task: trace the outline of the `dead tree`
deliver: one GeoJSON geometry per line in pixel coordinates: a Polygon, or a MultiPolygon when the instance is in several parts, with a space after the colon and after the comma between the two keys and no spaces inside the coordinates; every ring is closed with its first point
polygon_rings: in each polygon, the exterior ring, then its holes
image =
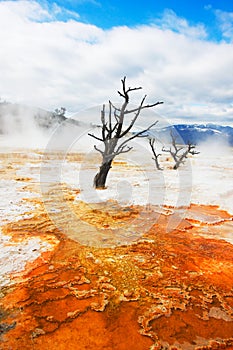
{"type": "Polygon", "coordinates": [[[149,138],[149,142],[152,152],[154,156],[154,157],[151,158],[155,161],[156,168],[159,170],[163,170],[160,166],[159,161],[159,157],[163,154],[159,153],[157,155],[155,148],[155,139],[153,138],[149,138]]]}
{"type": "Polygon", "coordinates": [[[162,151],[170,153],[175,163],[175,164],[173,167],[173,169],[178,169],[181,164],[183,164],[188,157],[189,154],[194,155],[201,153],[194,150],[196,146],[190,142],[184,147],[185,146],[180,146],[180,148],[177,144],[177,139],[173,133],[172,131],[171,133],[172,143],[170,148],[168,149],[166,149],[163,147],[162,151]]]}
{"type": "Polygon", "coordinates": [[[157,121],[152,124],[147,128],[134,134],[128,135],[137,120],[142,110],[148,108],[154,107],[164,102],[158,102],[151,104],[144,105],[146,95],[143,97],[139,106],[135,108],[127,109],[129,102],[129,96],[132,91],[143,89],[140,87],[131,88],[131,87],[126,88],[126,76],[121,80],[122,86],[122,91],[118,91],[118,94],[123,98],[123,102],[120,108],[114,106],[110,100],[108,113],[105,109],[105,104],[101,111],[101,136],[99,137],[93,134],[87,134],[90,136],[103,143],[103,151],[95,145],[94,148],[102,155],[102,162],[99,170],[94,179],[94,187],[100,189],[106,188],[105,187],[107,176],[111,168],[113,159],[120,154],[129,152],[133,147],[128,146],[128,142],[148,131],[152,127],[156,125],[157,121]],[[129,125],[124,129],[125,120],[128,115],[134,115],[129,125]]]}
{"type": "Polygon", "coordinates": [[[65,117],[66,109],[67,108],[61,107],[60,108],[56,108],[54,112],[55,112],[55,115],[61,117],[65,117]]]}

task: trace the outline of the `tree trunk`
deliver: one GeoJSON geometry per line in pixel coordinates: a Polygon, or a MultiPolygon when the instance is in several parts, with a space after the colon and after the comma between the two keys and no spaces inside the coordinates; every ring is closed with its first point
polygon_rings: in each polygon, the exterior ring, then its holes
{"type": "Polygon", "coordinates": [[[189,152],[187,151],[189,150],[186,151],[182,154],[178,160],[176,160],[176,162],[173,168],[173,169],[177,170],[179,168],[180,164],[184,162],[184,160],[187,156],[189,152]]]}
{"type": "Polygon", "coordinates": [[[175,170],[177,170],[178,169],[180,165],[183,161],[184,160],[180,159],[178,160],[177,160],[173,168],[175,170]]]}
{"type": "Polygon", "coordinates": [[[164,170],[160,167],[159,160],[158,162],[159,155],[155,155],[157,156],[154,158],[157,170],[164,170]]]}
{"type": "Polygon", "coordinates": [[[99,172],[95,175],[94,182],[94,187],[99,189],[103,189],[106,188],[105,185],[108,173],[111,168],[112,160],[110,160],[110,161],[102,163],[101,168],[100,166],[99,172]]]}

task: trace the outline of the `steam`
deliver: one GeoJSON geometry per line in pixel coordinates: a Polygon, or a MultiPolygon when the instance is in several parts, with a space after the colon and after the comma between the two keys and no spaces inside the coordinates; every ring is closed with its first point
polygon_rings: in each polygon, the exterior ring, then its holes
{"type": "Polygon", "coordinates": [[[1,147],[12,148],[44,148],[47,142],[50,132],[47,130],[39,126],[36,120],[36,110],[26,107],[19,105],[4,104],[6,105],[1,105],[0,114],[0,129],[1,133],[0,138],[0,143],[1,147]]]}
{"type": "Polygon", "coordinates": [[[223,156],[230,155],[231,153],[231,147],[229,143],[227,138],[221,138],[215,139],[211,137],[208,137],[206,140],[198,145],[198,150],[205,156],[209,158],[215,158],[223,156]]]}

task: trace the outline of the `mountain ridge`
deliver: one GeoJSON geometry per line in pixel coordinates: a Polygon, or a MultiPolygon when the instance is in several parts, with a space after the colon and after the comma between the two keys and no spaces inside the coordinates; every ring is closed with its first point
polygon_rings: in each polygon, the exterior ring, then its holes
{"type": "Polygon", "coordinates": [[[218,142],[224,142],[229,143],[233,147],[233,128],[229,126],[225,126],[211,123],[205,124],[178,124],[173,126],[180,136],[184,142],[186,144],[190,142],[194,144],[199,144],[206,141],[210,140],[218,142]]]}

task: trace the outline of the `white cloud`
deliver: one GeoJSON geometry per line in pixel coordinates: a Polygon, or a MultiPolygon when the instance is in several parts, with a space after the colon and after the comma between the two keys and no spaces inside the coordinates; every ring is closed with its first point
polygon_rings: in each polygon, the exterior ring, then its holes
{"type": "Polygon", "coordinates": [[[154,22],[158,24],[162,29],[167,29],[172,30],[178,33],[183,34],[186,36],[196,38],[206,38],[207,34],[205,28],[203,24],[198,24],[194,26],[190,25],[186,19],[178,17],[174,11],[170,9],[166,9],[163,14],[162,18],[158,19],[154,19],[156,20],[154,22]]]}
{"type": "Polygon", "coordinates": [[[0,1],[0,40],[1,44],[0,67],[0,96],[10,101],[24,103],[51,109],[64,105],[70,113],[101,104],[109,99],[120,100],[116,92],[120,87],[120,79],[127,74],[130,86],[143,86],[143,92],[135,93],[132,102],[136,103],[143,93],[148,94],[148,102],[162,100],[166,103],[155,110],[174,121],[177,116],[221,121],[232,116],[233,85],[231,73],[233,58],[233,44],[208,42],[205,38],[205,30],[202,25],[190,26],[186,20],[180,19],[171,11],[165,13],[164,20],[150,25],[133,28],[123,27],[116,27],[109,30],[103,30],[95,26],[82,23],[74,19],[63,21],[57,19],[56,14],[60,14],[60,8],[56,5],[49,9],[35,1],[0,1]],[[174,21],[171,27],[169,26],[173,15],[174,21]]]}
{"type": "Polygon", "coordinates": [[[215,14],[219,23],[220,28],[222,32],[223,37],[231,41],[233,41],[233,12],[227,12],[219,10],[215,10],[215,14]]]}
{"type": "Polygon", "coordinates": [[[19,1],[1,1],[0,6],[1,14],[1,18],[5,17],[6,21],[7,19],[8,18],[4,16],[9,16],[10,21],[18,19],[25,20],[33,20],[37,21],[38,20],[42,20],[51,19],[52,17],[51,13],[49,13],[47,6],[43,6],[43,7],[36,1],[21,0],[19,1]]]}

